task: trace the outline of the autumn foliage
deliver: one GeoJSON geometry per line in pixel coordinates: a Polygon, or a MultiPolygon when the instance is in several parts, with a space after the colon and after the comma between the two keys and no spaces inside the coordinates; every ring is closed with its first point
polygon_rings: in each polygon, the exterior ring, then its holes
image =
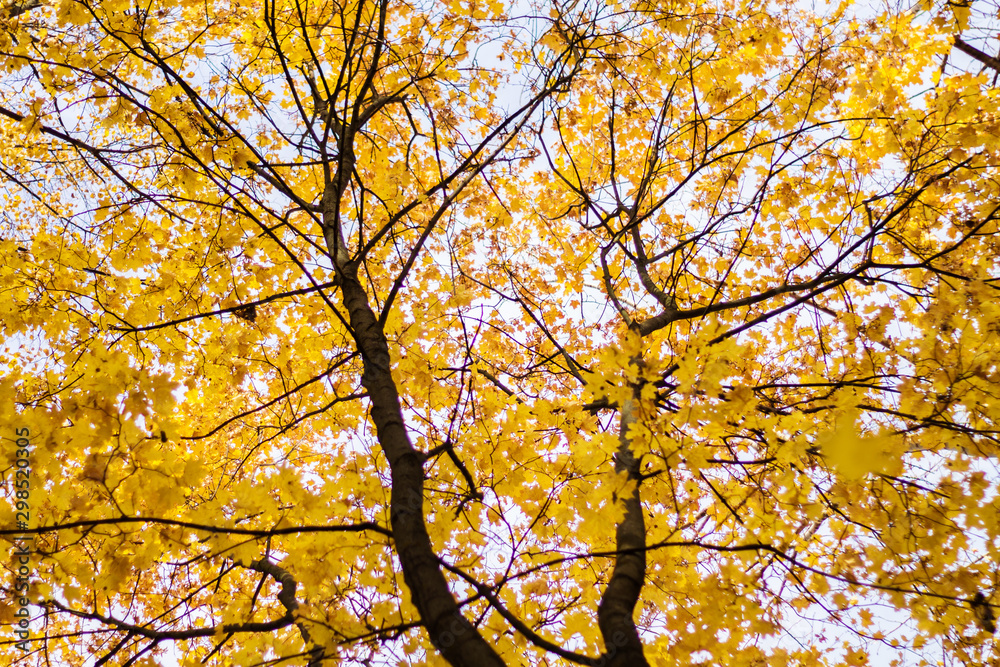
{"type": "Polygon", "coordinates": [[[737,0],[551,2],[347,0],[14,0],[0,18],[0,470],[0,544],[31,536],[30,642],[13,636],[15,565],[2,556],[0,662],[33,665],[673,665],[995,664],[993,606],[1000,603],[1000,262],[1000,65],[988,35],[997,7],[971,2],[914,5],[737,0]],[[16,432],[30,431],[30,522],[16,524],[16,432]]]}

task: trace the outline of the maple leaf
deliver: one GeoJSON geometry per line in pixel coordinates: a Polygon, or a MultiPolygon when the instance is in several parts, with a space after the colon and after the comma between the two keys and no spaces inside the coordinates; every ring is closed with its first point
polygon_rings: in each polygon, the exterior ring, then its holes
{"type": "Polygon", "coordinates": [[[465,666],[867,663],[912,660],[992,665],[989,644],[967,634],[970,622],[992,634],[1000,472],[1000,327],[1000,133],[996,50],[981,11],[962,1],[883,9],[850,0],[834,5],[559,1],[533,13],[514,3],[255,0],[127,6],[110,0],[7,3],[0,38],[0,253],[0,458],[5,472],[0,531],[31,552],[0,587],[13,605],[0,608],[26,640],[0,645],[10,664],[154,664],[179,657],[186,664],[434,662],[465,666]]]}

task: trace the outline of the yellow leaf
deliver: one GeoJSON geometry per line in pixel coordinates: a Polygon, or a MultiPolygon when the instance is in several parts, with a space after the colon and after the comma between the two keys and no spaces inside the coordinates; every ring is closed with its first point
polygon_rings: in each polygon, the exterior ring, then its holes
{"type": "Polygon", "coordinates": [[[847,480],[858,480],[871,473],[883,472],[889,461],[885,450],[887,445],[883,437],[864,437],[859,434],[855,424],[856,413],[850,413],[837,420],[835,428],[820,440],[822,453],[838,472],[847,480]]]}

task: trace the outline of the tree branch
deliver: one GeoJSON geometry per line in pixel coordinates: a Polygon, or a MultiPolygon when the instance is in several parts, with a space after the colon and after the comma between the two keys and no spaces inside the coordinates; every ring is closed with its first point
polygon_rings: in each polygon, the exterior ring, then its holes
{"type": "Polygon", "coordinates": [[[960,36],[956,35],[952,40],[956,48],[980,62],[982,64],[996,71],[1000,72],[1000,59],[989,55],[972,45],[964,41],[960,36]]]}

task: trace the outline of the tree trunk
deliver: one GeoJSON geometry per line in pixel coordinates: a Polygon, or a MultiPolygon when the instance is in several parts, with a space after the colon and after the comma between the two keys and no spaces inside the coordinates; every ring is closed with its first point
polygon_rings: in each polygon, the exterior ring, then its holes
{"type": "Polygon", "coordinates": [[[645,531],[639,486],[640,479],[639,462],[633,450],[633,435],[629,433],[631,426],[636,423],[641,383],[633,386],[633,396],[621,405],[620,442],[615,465],[616,472],[628,471],[629,479],[636,481],[636,487],[625,501],[625,516],[616,528],[616,547],[619,552],[607,587],[598,608],[598,622],[605,644],[604,664],[608,667],[649,667],[633,617],[644,581],[646,568],[645,549],[645,531]]]}
{"type": "MultiPolygon", "coordinates": [[[[456,667],[500,667],[505,663],[461,613],[442,572],[425,526],[423,510],[423,459],[411,444],[403,419],[397,388],[391,376],[391,361],[386,338],[371,307],[354,267],[348,266],[341,281],[343,300],[363,363],[362,384],[368,392],[371,403],[371,413],[379,443],[389,462],[392,481],[390,511],[395,548],[400,560],[404,580],[432,642],[450,664],[456,667]]],[[[329,248],[332,256],[339,248],[329,248]]]]}

